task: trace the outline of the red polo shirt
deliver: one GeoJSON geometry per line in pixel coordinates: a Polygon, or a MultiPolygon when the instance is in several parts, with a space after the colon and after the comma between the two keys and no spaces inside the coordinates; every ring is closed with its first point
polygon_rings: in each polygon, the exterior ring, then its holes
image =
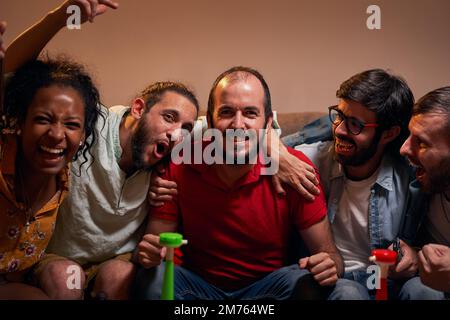
{"type": "MultiPolygon", "coordinates": [[[[312,202],[308,202],[289,186],[284,186],[287,194],[284,198],[277,195],[272,183],[272,177],[260,175],[261,165],[257,164],[232,187],[227,187],[217,176],[213,166],[204,164],[186,164],[176,165],[171,162],[162,178],[177,182],[179,195],[159,208],[151,208],[151,217],[179,222],[179,230],[188,241],[188,245],[182,247],[182,265],[191,270],[208,282],[224,290],[236,290],[244,287],[272,272],[282,267],[286,257],[289,237],[295,226],[297,230],[305,229],[320,221],[326,216],[327,208],[323,192],[312,202]]],[[[311,161],[301,152],[289,148],[289,152],[303,161],[312,165],[311,161]]]]}

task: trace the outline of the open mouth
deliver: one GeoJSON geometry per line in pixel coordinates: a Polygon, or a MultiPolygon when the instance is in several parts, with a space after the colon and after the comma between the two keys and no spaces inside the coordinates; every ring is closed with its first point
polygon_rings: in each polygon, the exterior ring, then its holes
{"type": "Polygon", "coordinates": [[[339,139],[336,139],[335,146],[337,152],[340,153],[348,153],[354,148],[354,144],[349,142],[343,141],[339,139]]]}
{"type": "Polygon", "coordinates": [[[245,136],[243,137],[234,137],[234,143],[244,143],[250,140],[250,137],[249,136],[245,136]]]}
{"type": "Polygon", "coordinates": [[[233,140],[233,144],[231,147],[237,152],[241,152],[247,150],[249,145],[250,137],[248,136],[244,136],[242,137],[235,137],[233,140]]]}
{"type": "Polygon", "coordinates": [[[424,177],[426,173],[426,172],[423,166],[420,165],[414,162],[410,159],[408,158],[409,163],[416,171],[416,179],[420,181],[421,179],[422,181],[424,177]]]}
{"type": "Polygon", "coordinates": [[[424,177],[426,173],[425,169],[421,166],[414,164],[413,165],[413,166],[416,170],[416,178],[419,180],[423,180],[424,177]]]}
{"type": "Polygon", "coordinates": [[[423,179],[423,178],[426,173],[424,169],[424,168],[419,166],[418,168],[417,166],[416,173],[416,177],[419,179],[423,179]]]}
{"type": "Polygon", "coordinates": [[[39,149],[45,154],[46,154],[50,156],[59,157],[65,154],[65,149],[61,148],[56,148],[48,147],[43,145],[39,145],[39,149]]]}
{"type": "Polygon", "coordinates": [[[159,159],[164,157],[168,152],[169,150],[169,146],[167,142],[158,142],[155,147],[154,149],[154,153],[155,157],[159,159]]]}

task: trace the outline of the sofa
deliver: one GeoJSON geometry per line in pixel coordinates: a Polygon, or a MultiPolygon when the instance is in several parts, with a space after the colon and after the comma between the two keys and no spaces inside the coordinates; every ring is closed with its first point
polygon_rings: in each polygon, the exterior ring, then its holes
{"type": "Polygon", "coordinates": [[[325,115],[325,113],[321,112],[298,112],[294,113],[280,113],[277,115],[280,126],[282,130],[281,137],[287,136],[300,130],[307,124],[325,115]]]}

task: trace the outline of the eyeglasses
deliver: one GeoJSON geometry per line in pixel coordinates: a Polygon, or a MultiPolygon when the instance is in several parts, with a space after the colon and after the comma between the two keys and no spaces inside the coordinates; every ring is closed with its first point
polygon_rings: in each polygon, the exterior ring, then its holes
{"type": "Polygon", "coordinates": [[[380,125],[376,123],[365,123],[353,117],[348,117],[343,114],[337,107],[338,106],[332,106],[330,107],[329,108],[329,116],[330,120],[333,124],[337,126],[341,124],[341,122],[345,121],[345,124],[348,131],[354,135],[359,135],[364,128],[367,127],[377,127],[380,125]]]}

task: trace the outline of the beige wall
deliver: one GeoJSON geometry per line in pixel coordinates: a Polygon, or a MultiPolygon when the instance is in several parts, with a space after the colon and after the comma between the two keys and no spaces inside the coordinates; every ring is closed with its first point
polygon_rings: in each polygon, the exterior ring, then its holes
{"type": "MultiPolygon", "coordinates": [[[[435,88],[450,84],[450,0],[444,0],[228,0],[224,1],[214,0],[119,0],[120,9],[97,18],[93,25],[85,24],[81,31],[64,30],[57,35],[47,48],[51,53],[64,52],[87,64],[94,75],[107,105],[126,103],[148,83],[159,80],[181,80],[193,87],[198,94],[201,104],[205,106],[210,85],[219,73],[234,65],[246,65],[260,69],[271,87],[274,107],[282,112],[305,111],[321,111],[336,101],[335,92],[341,82],[357,72],[374,67],[388,68],[405,77],[417,98],[435,88]],[[382,30],[371,31],[366,28],[366,9],[371,3],[381,6],[382,30]]],[[[56,0],[0,0],[0,19],[8,21],[6,40],[7,44],[28,26],[62,1],[56,0]]]]}

